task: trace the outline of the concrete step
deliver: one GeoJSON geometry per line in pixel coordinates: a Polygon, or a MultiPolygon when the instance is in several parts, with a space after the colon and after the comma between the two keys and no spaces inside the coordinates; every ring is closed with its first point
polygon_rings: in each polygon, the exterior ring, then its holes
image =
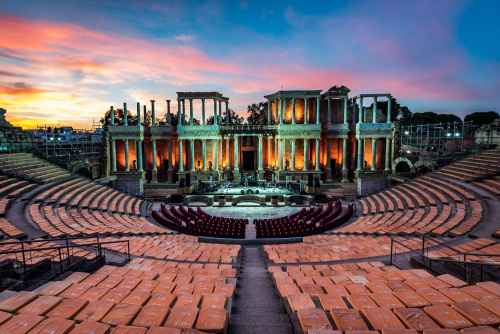
{"type": "Polygon", "coordinates": [[[287,325],[283,324],[281,325],[230,325],[228,329],[228,334],[252,334],[263,333],[284,334],[293,334],[293,330],[291,324],[287,325]]]}
{"type": "Polygon", "coordinates": [[[251,315],[270,314],[285,314],[283,307],[233,307],[231,313],[232,314],[244,314],[251,315]]]}

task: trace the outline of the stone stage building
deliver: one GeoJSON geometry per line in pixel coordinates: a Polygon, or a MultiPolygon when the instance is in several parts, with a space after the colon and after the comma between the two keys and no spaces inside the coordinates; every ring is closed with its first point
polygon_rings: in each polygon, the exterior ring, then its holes
{"type": "MultiPolygon", "coordinates": [[[[300,90],[280,91],[265,96],[268,102],[268,109],[259,125],[231,125],[228,110],[229,99],[218,92],[177,92],[177,118],[183,120],[188,112],[188,120],[176,126],[171,126],[170,100],[167,100],[168,110],[166,122],[147,126],[140,124],[129,125],[125,116],[124,125],[115,125],[113,112],[109,128],[109,174],[117,176],[115,187],[136,194],[142,193],[143,183],[175,182],[187,173],[201,180],[223,181],[228,180],[240,181],[242,174],[253,174],[260,180],[264,179],[281,181],[307,179],[309,173],[326,181],[348,182],[357,181],[360,195],[385,187],[391,167],[391,151],[392,125],[390,116],[391,94],[362,94],[349,98],[349,88],[334,86],[323,94],[318,90],[300,90]],[[193,114],[194,103],[201,103],[201,120],[196,125],[193,114]],[[388,117],[377,107],[377,101],[382,98],[388,100],[388,117]],[[212,104],[215,124],[207,124],[207,119],[212,113],[212,104]],[[373,108],[362,107],[367,100],[373,103],[373,108]]],[[[155,120],[155,101],[151,101],[152,119],[155,120]]],[[[137,113],[140,118],[141,110],[138,102],[137,113]]]]}

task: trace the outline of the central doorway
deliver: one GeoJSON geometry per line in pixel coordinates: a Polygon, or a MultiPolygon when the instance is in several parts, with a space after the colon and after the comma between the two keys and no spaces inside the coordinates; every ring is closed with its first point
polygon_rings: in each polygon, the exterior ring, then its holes
{"type": "Polygon", "coordinates": [[[243,156],[243,170],[248,171],[254,171],[255,169],[255,165],[254,161],[255,151],[244,151],[242,152],[243,156]]]}

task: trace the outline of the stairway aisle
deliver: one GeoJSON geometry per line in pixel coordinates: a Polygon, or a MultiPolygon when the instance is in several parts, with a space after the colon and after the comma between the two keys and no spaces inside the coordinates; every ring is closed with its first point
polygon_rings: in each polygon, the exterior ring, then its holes
{"type": "Polygon", "coordinates": [[[239,274],[229,322],[228,334],[249,334],[262,333],[285,334],[292,334],[293,330],[289,318],[282,305],[282,302],[275,288],[259,248],[255,246],[243,246],[242,253],[242,265],[239,274]]]}

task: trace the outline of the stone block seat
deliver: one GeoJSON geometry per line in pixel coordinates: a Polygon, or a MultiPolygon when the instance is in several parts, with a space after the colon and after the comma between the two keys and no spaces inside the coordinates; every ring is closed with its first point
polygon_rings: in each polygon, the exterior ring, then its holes
{"type": "Polygon", "coordinates": [[[92,274],[81,272],[75,272],[64,280],[52,282],[34,292],[22,291],[13,293],[9,298],[0,301],[0,332],[25,333],[31,329],[30,333],[119,333],[224,333],[227,328],[230,311],[236,285],[236,269],[228,264],[178,263],[179,262],[135,258],[124,267],[104,266],[92,274]]]}
{"type": "Polygon", "coordinates": [[[269,266],[268,270],[276,289],[290,317],[296,333],[324,333],[355,333],[451,333],[498,333],[497,329],[500,324],[500,284],[493,282],[482,282],[472,285],[448,274],[436,276],[424,269],[411,269],[403,270],[393,266],[387,266],[380,262],[346,262],[341,264],[327,265],[305,265],[269,266]]]}

